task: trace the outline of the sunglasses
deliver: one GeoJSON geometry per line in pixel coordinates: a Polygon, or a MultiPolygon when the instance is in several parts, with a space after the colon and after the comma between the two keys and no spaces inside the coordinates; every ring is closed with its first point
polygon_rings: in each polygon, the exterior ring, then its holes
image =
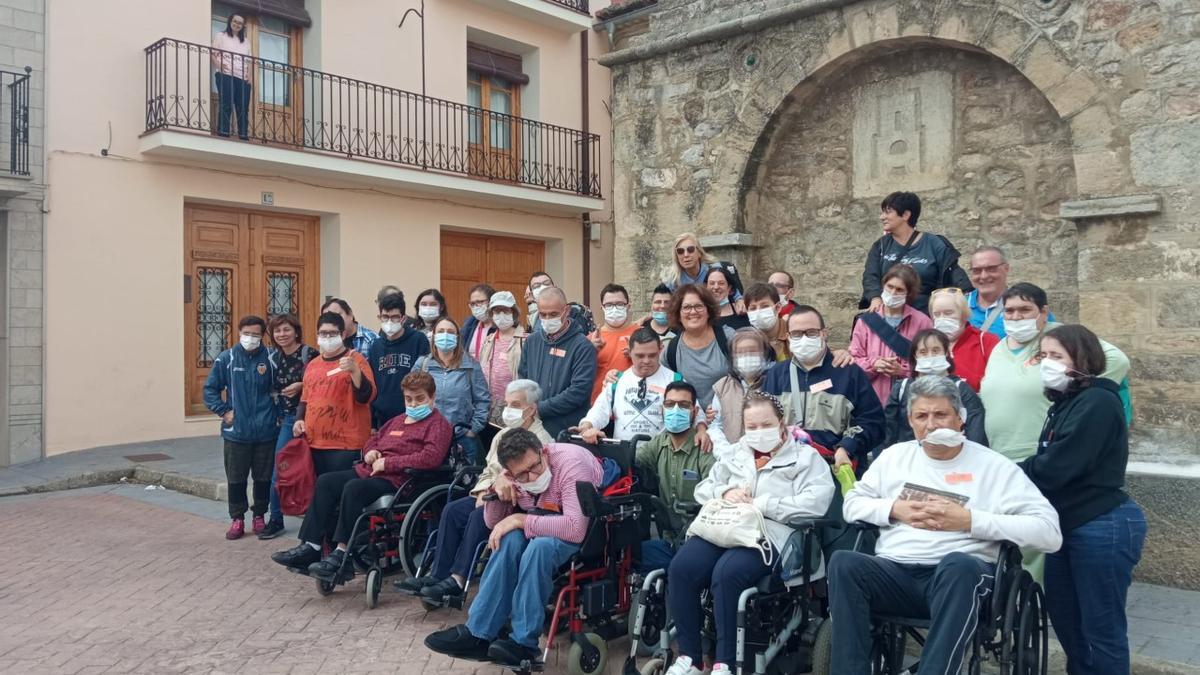
{"type": "Polygon", "coordinates": [[[956,287],[947,287],[945,288],[937,289],[931,293],[931,297],[941,294],[953,295],[962,296],[964,291],[956,287]]]}
{"type": "Polygon", "coordinates": [[[678,255],[691,254],[695,253],[697,250],[697,246],[688,246],[684,247],[677,247],[675,250],[678,255]]]}

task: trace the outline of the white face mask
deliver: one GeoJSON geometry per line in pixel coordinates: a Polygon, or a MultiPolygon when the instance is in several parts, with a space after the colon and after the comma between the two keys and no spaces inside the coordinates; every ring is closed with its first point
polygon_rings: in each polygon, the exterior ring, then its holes
{"type": "Polygon", "coordinates": [[[389,337],[399,333],[403,328],[403,322],[387,321],[383,321],[381,324],[381,330],[389,337]]]}
{"type": "Polygon", "coordinates": [[[956,337],[962,328],[962,324],[958,319],[951,317],[941,317],[933,319],[934,328],[952,339],[956,337]]]}
{"type": "Polygon", "coordinates": [[[924,445],[932,445],[944,447],[956,447],[965,443],[966,439],[962,432],[948,428],[941,428],[930,431],[921,442],[924,445]]]}
{"type": "Polygon", "coordinates": [[[511,314],[507,313],[498,313],[493,318],[493,324],[500,330],[506,330],[510,328],[514,325],[514,320],[511,314]]]}
{"type": "Polygon", "coordinates": [[[763,309],[750,310],[747,315],[751,326],[761,331],[769,331],[775,328],[778,323],[778,317],[777,310],[773,308],[761,308],[763,309]]]}
{"type": "Polygon", "coordinates": [[[1036,319],[1009,320],[1005,318],[1004,325],[1006,334],[1021,344],[1026,344],[1036,338],[1039,332],[1036,319]]]}
{"type": "Polygon", "coordinates": [[[536,317],[538,312],[538,306],[535,302],[527,304],[527,312],[530,317],[536,317]]]}
{"type": "Polygon", "coordinates": [[[744,443],[750,448],[761,453],[769,453],[781,444],[780,431],[778,426],[770,427],[744,431],[743,439],[744,443]]]}
{"type": "Polygon", "coordinates": [[[546,466],[542,474],[532,481],[524,483],[517,483],[521,488],[532,495],[539,495],[547,490],[551,481],[551,472],[549,466],[546,466]]]}
{"type": "Polygon", "coordinates": [[[252,351],[256,350],[261,346],[262,338],[256,336],[240,335],[240,345],[247,351],[252,351]]]}
{"type": "Polygon", "coordinates": [[[550,335],[556,334],[562,329],[563,323],[562,317],[545,318],[540,321],[545,334],[550,335]]]}
{"type": "Polygon", "coordinates": [[[904,305],[907,299],[905,295],[894,295],[886,290],[881,293],[881,300],[886,307],[893,309],[898,308],[904,305]]]}
{"type": "Polygon", "coordinates": [[[440,314],[439,308],[436,306],[429,306],[423,305],[418,307],[418,316],[425,321],[430,321],[437,318],[440,314]]]}
{"type": "Polygon", "coordinates": [[[1066,390],[1069,386],[1072,379],[1068,373],[1068,367],[1063,363],[1047,358],[1043,358],[1040,364],[1040,374],[1042,383],[1045,388],[1061,392],[1066,390]]]}
{"type": "Polygon", "coordinates": [[[809,363],[814,361],[823,354],[825,347],[824,341],[822,337],[812,338],[805,336],[799,338],[789,338],[789,347],[794,357],[798,359],[802,363],[809,363]]]}
{"type": "Polygon", "coordinates": [[[949,363],[947,359],[944,355],[936,355],[938,356],[918,357],[915,367],[915,372],[926,374],[936,374],[941,375],[946,373],[949,369],[949,363]]]}
{"type": "Polygon", "coordinates": [[[484,321],[488,315],[488,307],[485,305],[481,306],[471,306],[470,309],[473,317],[478,321],[484,321]]]}
{"type": "Polygon", "coordinates": [[[320,351],[325,354],[331,354],[340,350],[344,345],[342,338],[338,337],[318,337],[317,343],[320,351]]]}
{"type": "Polygon", "coordinates": [[[611,326],[618,327],[624,324],[628,315],[628,307],[614,307],[603,309],[606,322],[611,326]]]}
{"type": "Polygon", "coordinates": [[[508,429],[517,428],[523,425],[525,418],[524,414],[525,410],[507,406],[503,409],[501,417],[503,422],[508,429]]]}
{"type": "Polygon", "coordinates": [[[735,356],[735,369],[744,377],[752,377],[757,375],[763,371],[766,365],[766,360],[761,356],[756,354],[735,356]]]}

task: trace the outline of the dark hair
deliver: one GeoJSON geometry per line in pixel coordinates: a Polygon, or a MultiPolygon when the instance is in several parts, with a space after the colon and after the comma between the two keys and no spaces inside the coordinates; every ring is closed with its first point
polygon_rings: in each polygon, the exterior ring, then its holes
{"type": "Polygon", "coordinates": [[[693,405],[698,401],[698,394],[695,388],[692,384],[682,380],[670,382],[666,387],[664,393],[664,398],[665,400],[665,395],[673,391],[685,391],[689,393],[691,397],[693,405]]]}
{"type": "Polygon", "coordinates": [[[905,212],[911,212],[907,222],[910,226],[916,228],[921,211],[921,202],[919,197],[915,193],[909,192],[894,192],[884,197],[880,205],[881,211],[890,209],[896,212],[896,214],[902,217],[905,212]]]}
{"type": "Polygon", "coordinates": [[[602,302],[605,295],[611,293],[621,293],[624,297],[627,304],[629,301],[629,294],[626,288],[620,284],[612,283],[608,283],[600,290],[600,297],[602,302]]]}
{"type": "Polygon", "coordinates": [[[911,304],[920,294],[922,289],[922,283],[920,278],[912,266],[905,264],[896,264],[891,267],[883,276],[880,283],[881,287],[892,279],[897,279],[904,283],[906,290],[906,302],[911,304]]]}
{"type": "Polygon", "coordinates": [[[647,344],[652,343],[656,345],[661,345],[661,340],[659,335],[651,329],[646,327],[642,327],[633,332],[629,339],[630,348],[637,344],[647,344]]]}
{"type": "Polygon", "coordinates": [[[756,405],[768,404],[778,418],[782,421],[785,419],[784,408],[780,400],[775,396],[769,393],[759,390],[750,390],[745,395],[742,412],[743,413],[756,405]]]}
{"type": "Polygon", "coordinates": [[[439,290],[434,288],[430,288],[424,290],[419,293],[414,304],[415,310],[417,316],[414,322],[414,326],[419,330],[432,329],[434,324],[439,319],[435,318],[433,322],[428,322],[421,318],[419,314],[421,300],[426,297],[432,297],[438,302],[439,308],[439,318],[447,315],[445,298],[439,290]]]}
{"type": "Polygon", "coordinates": [[[410,372],[401,379],[401,387],[402,391],[422,391],[431,396],[436,396],[436,383],[433,377],[429,373],[422,370],[415,370],[410,372]]]}
{"type": "Polygon", "coordinates": [[[507,431],[503,434],[497,449],[497,459],[501,466],[508,470],[509,463],[524,456],[530,450],[541,453],[543,447],[542,443],[535,434],[525,429],[520,428],[507,431]]]}
{"type": "Polygon", "coordinates": [[[402,314],[406,314],[406,303],[402,292],[398,292],[386,295],[379,299],[378,303],[378,307],[381,312],[384,311],[397,310],[402,314]]]}
{"type": "Polygon", "coordinates": [[[1001,297],[1001,307],[1002,309],[1009,299],[1016,298],[1034,303],[1040,311],[1048,305],[1048,300],[1045,291],[1036,285],[1026,282],[1021,282],[1011,286],[1005,291],[1001,297]]]}
{"type": "Polygon", "coordinates": [[[468,301],[470,296],[478,291],[481,291],[485,293],[489,302],[492,295],[496,294],[496,289],[487,283],[478,283],[471,287],[468,292],[468,301]]]}
{"type": "Polygon", "coordinates": [[[285,324],[290,325],[293,329],[296,335],[297,344],[302,341],[302,327],[299,319],[296,315],[289,313],[285,313],[276,315],[270,319],[267,325],[267,332],[272,335],[277,328],[285,324]]]}
{"type": "Polygon", "coordinates": [[[707,320],[709,326],[715,326],[718,312],[718,305],[712,293],[704,286],[696,284],[683,284],[678,287],[673,295],[668,311],[670,320],[674,326],[682,326],[681,318],[683,299],[688,294],[696,294],[705,306],[708,314],[707,320]]]}
{"type": "Polygon", "coordinates": [[[232,29],[232,19],[236,16],[241,16],[243,19],[243,25],[236,35],[240,42],[245,42],[245,19],[244,15],[238,12],[234,12],[228,15],[226,25],[224,32],[228,37],[236,37],[232,29]]]}
{"type": "Polygon", "coordinates": [[[265,335],[267,328],[266,320],[256,315],[248,315],[241,318],[238,324],[238,330],[248,326],[259,326],[265,335]]]}
{"type": "Polygon", "coordinates": [[[720,273],[731,290],[733,290],[733,278],[730,272],[725,268],[719,265],[711,265],[705,278],[705,284],[711,278],[714,273],[720,273]]]}
{"type": "Polygon", "coordinates": [[[655,288],[652,293],[652,297],[654,295],[664,294],[671,295],[672,293],[671,289],[664,283],[659,283],[655,288]]]}
{"type": "Polygon", "coordinates": [[[345,300],[335,297],[327,300],[320,308],[322,313],[326,312],[330,306],[337,305],[346,315],[354,315],[350,305],[345,300]]]}
{"type": "Polygon", "coordinates": [[[1101,377],[1107,366],[1107,358],[1097,336],[1087,328],[1078,324],[1068,324],[1058,326],[1045,333],[1041,339],[1052,338],[1059,342],[1075,364],[1073,368],[1082,377],[1073,377],[1065,393],[1046,389],[1046,396],[1052,400],[1058,400],[1090,386],[1096,377],[1101,377]]]}
{"type": "Polygon", "coordinates": [[[553,284],[553,278],[548,273],[544,271],[538,270],[531,274],[527,283],[527,286],[531,284],[532,280],[540,276],[544,276],[550,278],[552,286],[553,284]]]}
{"type": "Polygon", "coordinates": [[[939,330],[930,328],[922,330],[915,334],[911,341],[911,348],[908,355],[910,366],[915,368],[917,357],[917,352],[926,339],[933,338],[942,345],[949,367],[947,375],[954,375],[954,363],[951,344],[949,338],[939,330]]]}
{"type": "Polygon", "coordinates": [[[791,317],[802,314],[808,313],[812,313],[817,315],[819,319],[819,325],[821,329],[827,328],[823,316],[819,310],[809,305],[796,305],[788,315],[789,321],[791,317]]]}
{"type": "Polygon", "coordinates": [[[317,324],[319,329],[321,325],[328,324],[333,325],[338,328],[340,334],[345,331],[345,322],[341,315],[333,312],[324,312],[319,316],[317,324]]]}
{"type": "Polygon", "coordinates": [[[747,287],[743,295],[743,299],[747,306],[751,303],[766,298],[770,298],[773,303],[778,303],[780,298],[778,291],[769,284],[761,282],[756,282],[747,287]]]}
{"type": "Polygon", "coordinates": [[[383,300],[386,297],[393,294],[399,294],[403,295],[401,289],[394,285],[385,285],[377,292],[376,303],[378,306],[383,300]]]}

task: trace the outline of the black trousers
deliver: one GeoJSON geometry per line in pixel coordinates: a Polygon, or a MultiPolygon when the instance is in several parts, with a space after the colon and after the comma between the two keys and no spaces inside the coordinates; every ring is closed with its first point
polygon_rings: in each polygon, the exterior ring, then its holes
{"type": "Polygon", "coordinates": [[[336,544],[347,544],[355,522],[364,508],[382,496],[394,494],[397,488],[388,480],[375,477],[359,478],[353,469],[324,473],[318,476],[313,497],[299,532],[300,541],[320,544],[327,539],[336,544]]]}
{"type": "Polygon", "coordinates": [[[224,440],[224,465],[227,481],[228,502],[230,518],[243,519],[248,508],[252,508],[254,516],[265,516],[268,506],[274,461],[274,440],[252,443],[243,443],[224,440]],[[253,476],[253,507],[248,506],[247,493],[247,475],[253,476]]]}
{"type": "Polygon", "coordinates": [[[342,471],[352,468],[355,463],[362,458],[362,454],[360,450],[313,449],[311,453],[312,457],[315,475],[319,477],[323,474],[338,471],[342,471]]]}

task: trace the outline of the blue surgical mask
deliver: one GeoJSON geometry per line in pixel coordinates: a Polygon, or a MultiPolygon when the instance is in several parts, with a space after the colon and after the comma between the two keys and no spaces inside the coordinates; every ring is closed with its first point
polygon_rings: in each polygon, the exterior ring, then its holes
{"type": "Polygon", "coordinates": [[[424,404],[419,406],[409,407],[406,410],[406,415],[410,418],[416,421],[420,421],[426,418],[432,413],[433,409],[429,404],[424,404]]]}
{"type": "Polygon", "coordinates": [[[719,302],[719,305],[723,307],[730,304],[730,301],[728,297],[726,297],[719,302]]]}
{"type": "Polygon", "coordinates": [[[665,429],[671,433],[681,433],[689,428],[691,424],[691,411],[683,407],[677,407],[673,408],[665,408],[663,413],[665,429]]]}
{"type": "Polygon", "coordinates": [[[442,351],[451,351],[457,346],[458,337],[456,334],[448,333],[438,333],[434,335],[434,343],[437,348],[442,351]]]}
{"type": "Polygon", "coordinates": [[[668,314],[664,311],[657,312],[652,312],[652,317],[654,322],[659,325],[663,326],[667,325],[668,321],[668,314]]]}

